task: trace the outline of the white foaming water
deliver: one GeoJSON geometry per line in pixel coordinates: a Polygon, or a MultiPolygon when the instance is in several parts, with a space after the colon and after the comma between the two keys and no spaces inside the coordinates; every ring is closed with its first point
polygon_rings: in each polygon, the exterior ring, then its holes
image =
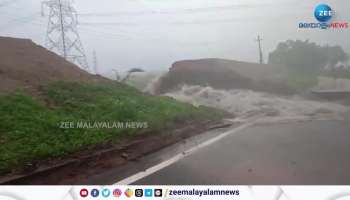
{"type": "Polygon", "coordinates": [[[180,101],[190,103],[196,106],[203,105],[213,107],[227,111],[237,116],[237,120],[243,120],[254,115],[263,114],[265,115],[264,122],[270,122],[294,120],[322,119],[331,116],[336,117],[340,114],[347,111],[348,107],[336,103],[322,102],[307,100],[297,96],[287,97],[281,97],[276,95],[246,90],[217,90],[210,87],[192,86],[185,85],[179,90],[175,92],[164,94],[180,101]]]}

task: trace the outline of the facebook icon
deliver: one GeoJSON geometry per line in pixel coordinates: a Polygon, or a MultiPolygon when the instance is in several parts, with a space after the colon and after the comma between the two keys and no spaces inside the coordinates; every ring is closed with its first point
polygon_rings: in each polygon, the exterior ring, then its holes
{"type": "Polygon", "coordinates": [[[99,195],[99,190],[95,189],[92,189],[91,194],[92,197],[98,197],[99,195]]]}

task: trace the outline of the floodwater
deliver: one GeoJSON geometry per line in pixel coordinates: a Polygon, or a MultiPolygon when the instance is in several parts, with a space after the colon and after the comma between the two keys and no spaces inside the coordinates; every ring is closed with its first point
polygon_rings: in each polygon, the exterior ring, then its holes
{"type": "Polygon", "coordinates": [[[180,101],[190,103],[196,106],[202,105],[221,109],[229,112],[235,115],[239,119],[243,119],[254,115],[261,114],[265,115],[267,119],[274,120],[303,119],[310,119],[328,117],[330,116],[335,117],[347,111],[348,107],[339,104],[328,102],[321,102],[305,99],[299,96],[279,96],[272,94],[247,90],[218,90],[210,87],[194,86],[185,85],[180,90],[165,94],[166,95],[174,98],[180,101]]]}

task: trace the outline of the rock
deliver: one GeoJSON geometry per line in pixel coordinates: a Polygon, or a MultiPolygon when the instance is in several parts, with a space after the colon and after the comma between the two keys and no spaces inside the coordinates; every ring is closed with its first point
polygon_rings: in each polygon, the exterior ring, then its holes
{"type": "Polygon", "coordinates": [[[129,154],[128,154],[124,152],[124,153],[121,154],[121,157],[126,160],[130,159],[129,158],[129,154]]]}

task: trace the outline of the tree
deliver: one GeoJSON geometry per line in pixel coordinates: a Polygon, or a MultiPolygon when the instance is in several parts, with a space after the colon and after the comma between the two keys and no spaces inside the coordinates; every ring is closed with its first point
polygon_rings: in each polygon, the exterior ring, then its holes
{"type": "Polygon", "coordinates": [[[349,57],[340,46],[328,46],[328,44],[325,48],[326,53],[328,58],[328,67],[331,68],[335,68],[337,65],[346,61],[350,58],[349,57]]]}
{"type": "Polygon", "coordinates": [[[315,43],[308,40],[303,41],[299,40],[294,41],[292,40],[287,40],[286,42],[282,42],[278,44],[275,50],[269,54],[269,64],[276,64],[285,66],[294,71],[310,74],[319,74],[319,72],[327,67],[329,68],[333,68],[339,63],[345,62],[349,57],[340,46],[328,46],[330,45],[322,46],[318,45],[315,43]]]}

